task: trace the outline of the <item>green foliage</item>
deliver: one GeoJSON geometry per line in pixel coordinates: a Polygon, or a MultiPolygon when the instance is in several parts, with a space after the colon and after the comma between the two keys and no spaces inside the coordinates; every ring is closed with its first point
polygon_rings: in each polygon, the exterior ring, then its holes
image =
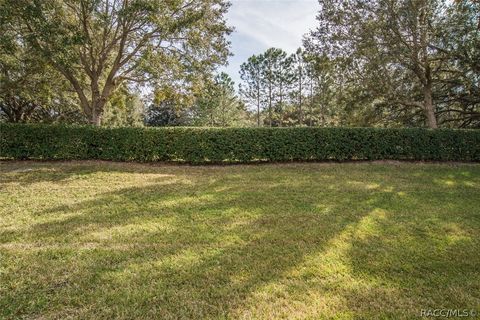
{"type": "Polygon", "coordinates": [[[165,100],[158,104],[153,104],[149,105],[146,111],[145,117],[144,121],[147,126],[156,127],[171,126],[169,127],[184,125],[188,123],[189,118],[184,109],[178,107],[171,101],[165,100]]]}
{"type": "Polygon", "coordinates": [[[187,87],[193,86],[206,74],[212,73],[219,64],[224,64],[229,53],[228,42],[226,37],[232,30],[227,26],[224,16],[230,4],[222,0],[210,0],[188,1],[184,0],[166,1],[151,0],[119,1],[96,0],[74,1],[53,0],[49,1],[29,1],[5,0],[0,2],[0,45],[10,49],[17,42],[24,43],[30,47],[32,56],[45,62],[59,73],[76,93],[84,113],[93,124],[101,125],[106,105],[115,90],[123,84],[148,84],[153,86],[166,84],[187,87]],[[3,30],[11,31],[7,36],[3,36],[3,30]]]}
{"type": "MultiPolygon", "coordinates": [[[[183,89],[177,90],[182,87],[176,88],[166,85],[164,86],[157,87],[153,93],[153,101],[149,104],[145,113],[145,124],[148,126],[180,126],[189,125],[191,120],[192,108],[195,102],[195,96],[187,93],[182,90],[183,89]]],[[[198,94],[198,87],[192,91],[198,94]]]]}
{"type": "MultiPolygon", "coordinates": [[[[478,21],[479,1],[412,0],[320,0],[316,27],[305,39],[304,44],[310,55],[320,57],[326,56],[334,63],[333,86],[336,98],[331,101],[336,109],[340,111],[340,124],[352,126],[414,126],[476,128],[480,127],[480,89],[478,83],[480,71],[480,35],[478,21]]],[[[323,70],[319,68],[318,73],[323,76],[323,70]]]]}
{"type": "Polygon", "coordinates": [[[239,127],[247,123],[244,105],[239,101],[234,88],[235,83],[228,74],[222,72],[215,77],[212,82],[207,84],[206,88],[200,94],[193,108],[194,115],[193,118],[193,124],[196,126],[211,126],[226,127],[235,126],[239,127]]]}
{"type": "Polygon", "coordinates": [[[240,85],[240,94],[251,109],[255,109],[257,118],[257,126],[260,126],[262,117],[264,125],[273,126],[283,126],[293,122],[289,120],[286,110],[296,95],[294,89],[297,76],[295,68],[295,56],[289,55],[281,49],[275,48],[270,48],[261,54],[251,56],[248,61],[242,64],[240,68],[240,75],[242,82],[240,85]],[[263,117],[261,111],[266,114],[263,117]]]}
{"type": "Polygon", "coordinates": [[[325,56],[318,56],[300,48],[293,54],[289,55],[282,49],[270,48],[263,53],[251,56],[240,68],[240,75],[242,82],[239,87],[239,93],[251,111],[255,111],[257,126],[263,125],[275,127],[308,126],[323,126],[337,124],[333,118],[335,106],[339,104],[338,98],[340,94],[334,90],[333,73],[339,71],[334,69],[334,63],[325,56]]]}
{"type": "Polygon", "coordinates": [[[54,123],[86,123],[74,95],[69,89],[67,81],[62,78],[60,74],[48,65],[45,60],[33,54],[31,46],[15,37],[15,30],[4,27],[10,17],[4,16],[9,12],[4,12],[0,2],[0,121],[9,122],[31,122],[54,123]]]}
{"type": "Polygon", "coordinates": [[[144,110],[144,106],[139,96],[130,92],[126,86],[123,86],[114,92],[106,106],[104,116],[102,120],[102,125],[109,127],[126,127],[124,126],[138,127],[143,125],[144,110]]]}
{"type": "Polygon", "coordinates": [[[119,161],[178,161],[191,163],[273,161],[376,160],[386,159],[407,160],[469,161],[480,161],[480,131],[445,129],[433,130],[416,128],[412,129],[348,128],[146,128],[118,128],[114,129],[90,127],[0,124],[0,158],[56,160],[85,159],[95,159],[119,161]]]}

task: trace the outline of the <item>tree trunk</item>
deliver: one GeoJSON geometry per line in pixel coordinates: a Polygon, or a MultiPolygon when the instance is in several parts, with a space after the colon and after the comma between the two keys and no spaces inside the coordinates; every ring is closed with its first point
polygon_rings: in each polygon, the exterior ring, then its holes
{"type": "Polygon", "coordinates": [[[100,126],[101,124],[101,119],[102,115],[101,113],[97,111],[95,107],[93,107],[92,114],[90,121],[91,124],[95,126],[100,126]]]}
{"type": "Polygon", "coordinates": [[[298,118],[299,124],[301,127],[303,123],[303,119],[302,100],[302,94],[303,90],[302,86],[303,78],[302,70],[302,66],[300,63],[299,72],[299,111],[298,118]]]}
{"type": "Polygon", "coordinates": [[[310,78],[310,98],[309,113],[309,126],[312,127],[313,108],[313,82],[311,76],[310,78]]]}
{"type": "Polygon", "coordinates": [[[257,87],[257,126],[260,127],[260,88],[258,84],[257,87]]]}
{"type": "MultiPolygon", "coordinates": [[[[432,72],[430,62],[428,49],[429,39],[429,34],[428,11],[427,9],[428,1],[422,1],[419,14],[418,29],[420,33],[419,36],[419,48],[417,49],[420,53],[420,63],[415,58],[413,59],[418,65],[416,69],[423,86],[424,102],[423,100],[424,109],[427,120],[428,127],[433,129],[437,128],[437,124],[433,102],[432,93],[432,72]],[[421,73],[423,68],[423,74],[421,73]]],[[[415,37],[415,44],[417,41],[415,37]]]]}
{"type": "Polygon", "coordinates": [[[279,126],[281,127],[283,126],[283,122],[285,117],[283,105],[283,82],[284,81],[280,80],[279,91],[279,97],[280,115],[281,113],[280,117],[279,126]]]}
{"type": "Polygon", "coordinates": [[[269,112],[269,126],[272,127],[272,85],[273,84],[269,83],[269,96],[268,94],[269,102],[269,112]]]}
{"type": "Polygon", "coordinates": [[[433,129],[438,128],[433,103],[432,92],[431,83],[427,83],[429,84],[425,85],[423,90],[424,92],[424,109],[427,120],[428,127],[433,129]]]}
{"type": "Polygon", "coordinates": [[[260,106],[261,105],[257,104],[257,127],[260,127],[260,106]]]}
{"type": "Polygon", "coordinates": [[[100,126],[103,114],[105,103],[106,105],[106,99],[105,99],[101,97],[97,97],[92,103],[91,109],[92,111],[90,122],[94,125],[96,126],[100,126]]]}

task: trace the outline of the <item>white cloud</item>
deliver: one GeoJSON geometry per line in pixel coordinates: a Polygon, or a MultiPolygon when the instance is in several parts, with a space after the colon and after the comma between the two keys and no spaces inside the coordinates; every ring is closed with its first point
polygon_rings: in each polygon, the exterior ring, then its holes
{"type": "Polygon", "coordinates": [[[238,73],[240,64],[247,60],[249,56],[260,53],[270,47],[274,47],[281,48],[292,54],[302,43],[302,36],[315,26],[315,17],[318,10],[318,4],[316,0],[231,0],[232,5],[227,15],[228,25],[235,27],[235,32],[231,35],[233,57],[229,60],[230,65],[225,69],[238,84],[239,78],[238,73]]]}

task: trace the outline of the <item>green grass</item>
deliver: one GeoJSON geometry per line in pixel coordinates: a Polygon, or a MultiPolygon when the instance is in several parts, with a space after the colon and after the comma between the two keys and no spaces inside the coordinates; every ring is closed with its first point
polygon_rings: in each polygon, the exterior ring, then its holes
{"type": "Polygon", "coordinates": [[[92,162],[52,163],[18,162],[1,162],[0,167],[0,318],[65,319],[160,319],[215,318],[272,319],[276,318],[339,319],[410,319],[418,317],[422,309],[433,308],[480,309],[480,165],[470,164],[353,163],[337,164],[289,164],[216,167],[164,166],[92,162]]]}

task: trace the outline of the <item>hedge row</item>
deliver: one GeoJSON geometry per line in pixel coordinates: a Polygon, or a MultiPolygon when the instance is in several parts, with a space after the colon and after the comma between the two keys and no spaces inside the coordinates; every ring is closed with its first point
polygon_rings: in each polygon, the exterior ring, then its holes
{"type": "Polygon", "coordinates": [[[348,128],[121,128],[111,129],[86,126],[28,125],[0,124],[0,158],[15,159],[65,160],[78,159],[95,159],[121,161],[179,161],[193,163],[224,162],[338,160],[375,160],[384,159],[407,160],[475,161],[480,161],[480,130],[463,130],[441,129],[433,130],[416,128],[410,129],[348,128]]]}

